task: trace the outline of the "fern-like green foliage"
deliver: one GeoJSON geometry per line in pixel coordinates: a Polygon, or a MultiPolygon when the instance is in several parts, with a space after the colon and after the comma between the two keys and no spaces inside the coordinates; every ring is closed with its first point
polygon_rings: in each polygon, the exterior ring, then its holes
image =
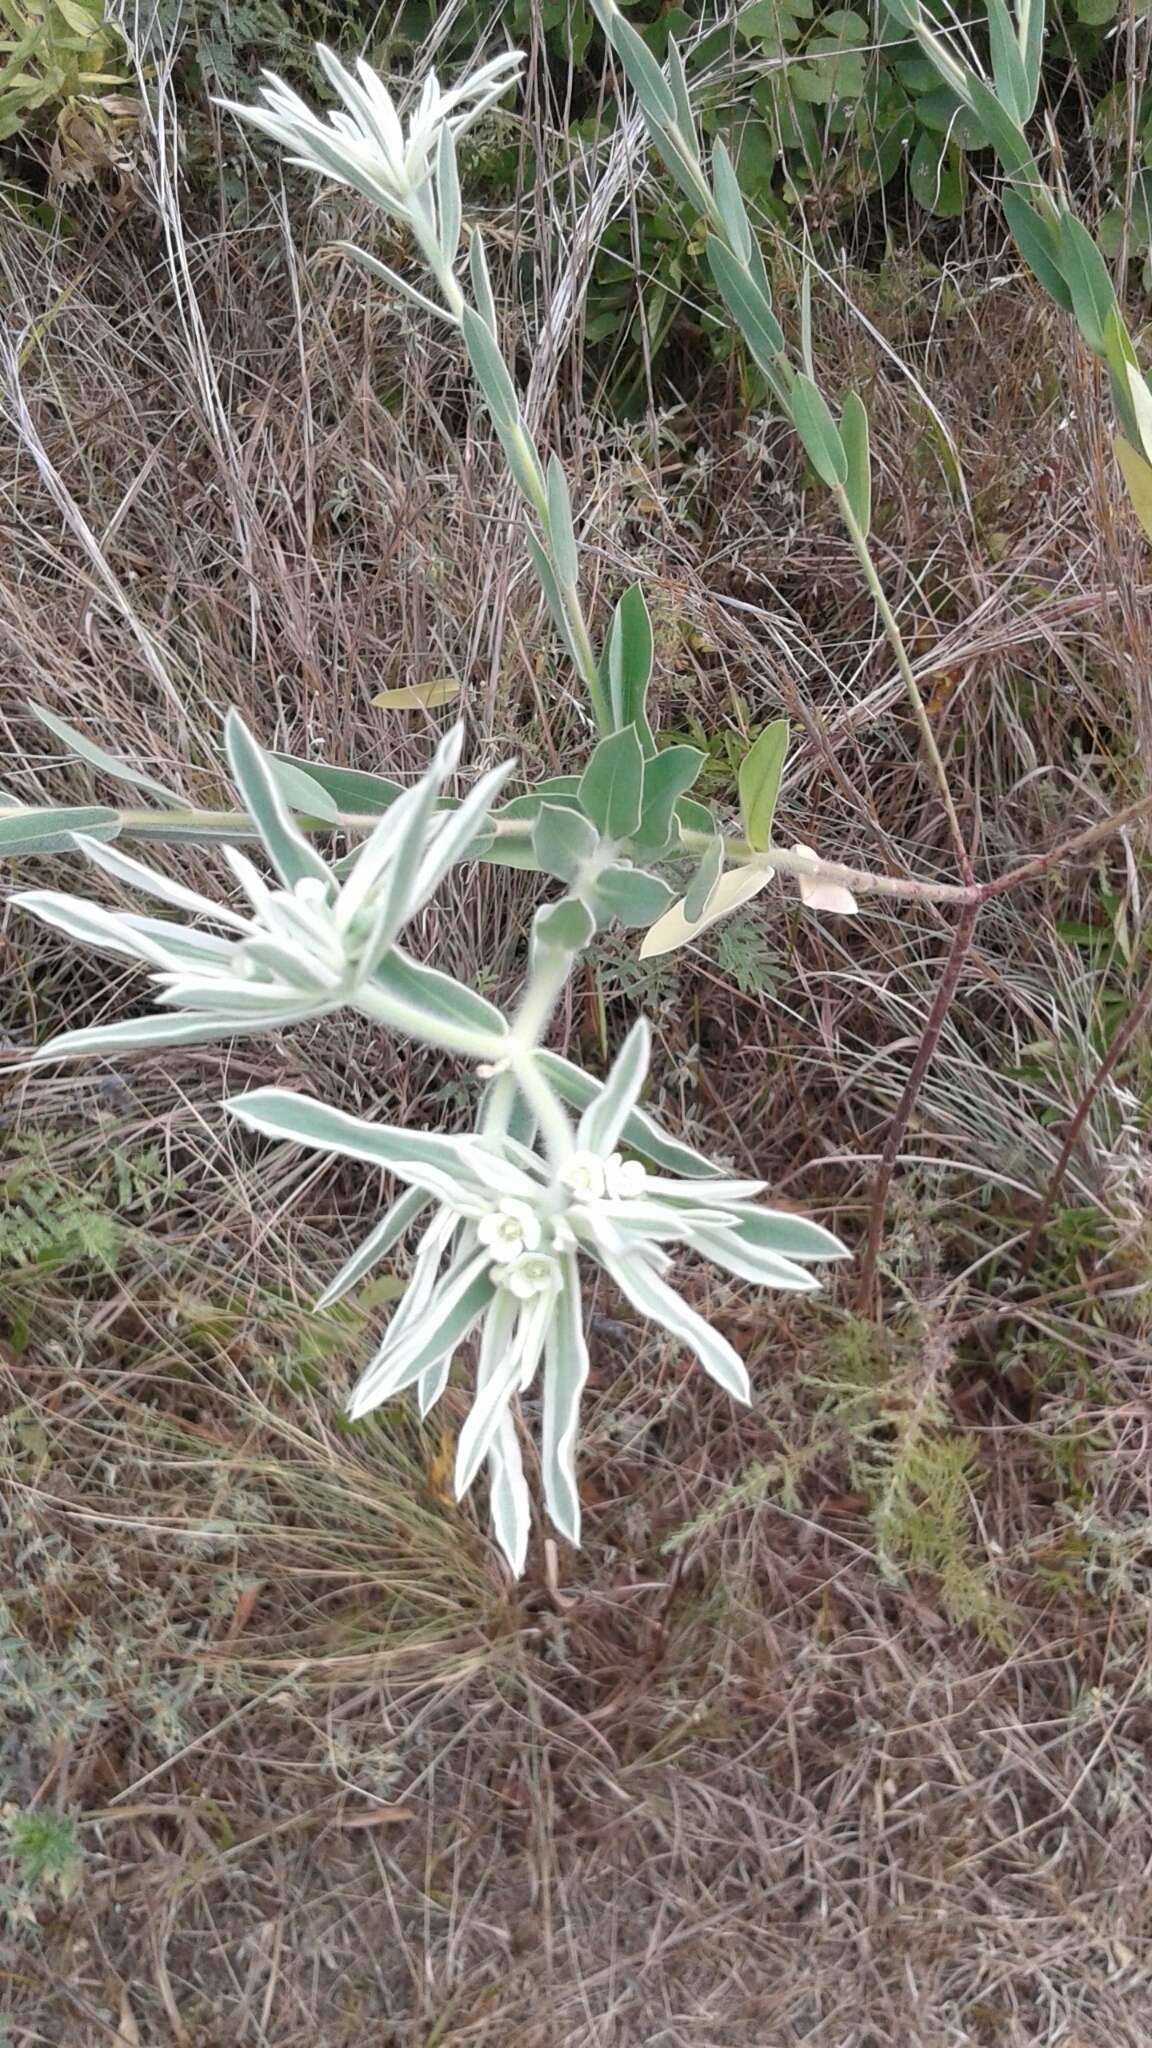
{"type": "Polygon", "coordinates": [[[58,1159],[66,1155],[64,1134],[52,1132],[18,1136],[9,1146],[10,1157],[0,1176],[0,1274],[32,1268],[49,1271],[78,1264],[113,1273],[133,1225],[145,1221],[167,1183],[161,1156],[155,1147],[131,1154],[112,1147],[94,1166],[87,1160],[84,1181],[73,1180],[58,1159]]]}
{"type": "Polygon", "coordinates": [[[977,1446],[956,1428],[947,1408],[948,1349],[931,1330],[897,1334],[852,1318],[824,1346],[825,1372],[814,1381],[824,1394],[825,1408],[848,1434],[852,1485],[866,1496],[881,1566],[893,1577],[922,1572],[935,1580],[945,1612],[957,1624],[973,1624],[994,1640],[1004,1641],[1005,1614],[978,1538],[974,1504],[980,1480],[977,1446]]]}

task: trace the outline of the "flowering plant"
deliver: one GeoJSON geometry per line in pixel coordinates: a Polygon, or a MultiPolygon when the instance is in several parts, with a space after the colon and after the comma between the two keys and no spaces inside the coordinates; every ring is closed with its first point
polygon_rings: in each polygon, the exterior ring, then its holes
{"type": "MultiPolygon", "coordinates": [[[[342,105],[325,119],[274,78],[257,106],[233,110],[310,170],[361,192],[407,232],[426,273],[427,291],[360,250],[347,250],[390,286],[457,329],[528,515],[528,550],[556,630],[585,686],[597,737],[581,767],[506,800],[510,761],[484,772],[461,799],[453,793],[465,730],[455,726],[413,786],[266,752],[234,711],[225,722],[224,751],[240,805],[234,813],[0,808],[0,852],[79,852],[114,886],[158,900],[168,915],[118,908],[55,888],[22,890],[17,906],[73,938],[145,965],[157,1011],[121,1024],[63,1033],[31,1054],[36,1061],[177,1045],[283,1028],[347,1008],[386,1030],[459,1056],[481,1083],[474,1128],[462,1135],[396,1129],[277,1088],[257,1088],[225,1105],[247,1130],[380,1168],[403,1190],[320,1298],[331,1304],[416,1232],[406,1290],[350,1399],[356,1417],[414,1386],[424,1414],[439,1400],[461,1351],[474,1346],[474,1397],[456,1449],[456,1490],[463,1495],[486,1462],[494,1533],[515,1572],[525,1564],[531,1517],[517,1409],[539,1380],[543,1498],[555,1527],[574,1544],[581,1534],[575,1447],[587,1365],[581,1272],[596,1267],[641,1316],[668,1331],[732,1398],[750,1399],[748,1372],[738,1353],[673,1283],[673,1259],[685,1252],[748,1284],[802,1292],[817,1286],[812,1266],[844,1255],[838,1239],[806,1219],[759,1204],[762,1182],[734,1178],[667,1132],[639,1106],[651,1055],[647,1024],[636,1021],[603,1081],[586,1074],[544,1043],[556,1004],[578,958],[604,926],[641,927],[650,953],[687,942],[779,877],[792,878],[807,909],[855,914],[855,872],[824,862],[807,846],[774,844],[772,827],[789,745],[785,721],[768,726],[741,763],[739,835],[689,795],[704,758],[693,746],[661,745],[648,717],[654,636],[639,586],[620,596],[599,655],[582,607],[574,510],[559,461],[541,462],[499,345],[494,301],[480,236],[471,235],[464,292],[457,139],[516,78],[520,58],[500,55],[446,91],[430,77],[405,113],[365,63],[350,71],[324,50],[320,62],[342,105]],[[516,864],[560,886],[535,915],[521,996],[508,1015],[471,987],[408,954],[399,941],[458,861],[516,864]],[[219,840],[237,901],[217,902],[112,844],[130,837],[219,840]],[[352,850],[336,857],[319,844],[325,834],[347,837],[352,850]]],[[[673,53],[672,83],[656,94],[660,111],[675,111],[673,157],[760,286],[749,230],[724,156],[705,175],[673,53]]],[[[170,793],[46,712],[48,727],[104,774],[170,793]]],[[[777,366],[781,392],[796,373],[777,366]]]]}

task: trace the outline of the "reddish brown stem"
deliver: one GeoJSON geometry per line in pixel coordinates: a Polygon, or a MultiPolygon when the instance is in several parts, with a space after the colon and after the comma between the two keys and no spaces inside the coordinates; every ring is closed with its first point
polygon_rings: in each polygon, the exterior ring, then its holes
{"type": "Polygon", "coordinates": [[[884,1146],[871,1199],[867,1239],[862,1261],[859,1300],[861,1314],[872,1315],[876,1313],[876,1277],[889,1191],[894,1170],[919,1093],[938,1046],[942,1030],[958,986],[965,959],[969,951],[980,908],[979,902],[965,905],[960,914],[948,960],[940,982],[907,1081],[891,1123],[884,1146]]]}

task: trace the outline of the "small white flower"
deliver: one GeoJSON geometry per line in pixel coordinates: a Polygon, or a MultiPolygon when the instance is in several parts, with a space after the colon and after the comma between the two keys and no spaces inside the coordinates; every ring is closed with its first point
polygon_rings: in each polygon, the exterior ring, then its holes
{"type": "Polygon", "coordinates": [[[598,1153],[589,1150],[578,1150],[561,1169],[558,1177],[561,1183],[580,1202],[601,1200],[605,1192],[605,1163],[598,1153]]]}
{"type": "Polygon", "coordinates": [[[557,1261],[546,1253],[525,1253],[509,1264],[492,1266],[492,1277],[496,1284],[520,1301],[526,1302],[558,1291],[562,1283],[562,1273],[557,1261]]]}
{"type": "Polygon", "coordinates": [[[528,1204],[514,1198],[504,1198],[497,1207],[479,1219],[476,1227],[478,1240],[501,1262],[519,1259],[522,1254],[534,1251],[541,1242],[541,1225],[536,1213],[528,1204]]]}
{"type": "Polygon", "coordinates": [[[636,1160],[625,1161],[619,1152],[614,1152],[603,1163],[604,1190],[608,1199],[616,1201],[630,1201],[643,1194],[647,1181],[647,1174],[642,1164],[636,1160]]]}

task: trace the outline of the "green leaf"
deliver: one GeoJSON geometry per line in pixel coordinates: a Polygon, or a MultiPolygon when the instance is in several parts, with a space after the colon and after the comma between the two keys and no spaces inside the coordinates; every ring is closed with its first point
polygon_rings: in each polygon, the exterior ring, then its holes
{"type": "MultiPolygon", "coordinates": [[[[708,1180],[720,1177],[720,1170],[705,1157],[667,1134],[647,1112],[633,1108],[620,1133],[621,1143],[648,1163],[677,1178],[708,1180]]],[[[536,1055],[537,1063],[546,1072],[549,1082],[567,1105],[579,1111],[586,1109],[604,1084],[559,1054],[542,1049],[536,1055]]]]}
{"type": "Polygon", "coordinates": [[[959,150],[943,138],[925,129],[920,132],[909,166],[909,185],[919,204],[939,218],[956,218],[963,212],[965,188],[964,164],[959,150]]]}
{"type": "Polygon", "coordinates": [[[988,22],[990,54],[997,96],[1008,112],[1021,127],[1030,118],[1034,104],[1029,95],[1029,81],[1013,23],[1004,0],[985,0],[988,22]]]}
{"type": "Polygon", "coordinates": [[[776,358],[785,350],[784,333],[772,311],[771,301],[718,237],[710,236],[707,242],[707,256],[717,286],[730,313],[760,369],[771,376],[777,374],[776,358]]]}
{"type": "Polygon", "coordinates": [[[741,265],[747,265],[752,251],[752,234],[738,180],[728,151],[722,140],[716,140],[712,154],[713,191],[717,207],[724,224],[731,250],[741,265]]]}
{"type": "Polygon", "coordinates": [[[645,928],[664,913],[673,899],[673,889],[658,876],[623,864],[615,864],[601,871],[586,898],[599,924],[605,924],[614,919],[626,927],[645,928]]]}
{"type": "Polygon", "coordinates": [[[499,428],[512,429],[520,422],[519,399],[510,374],[503,360],[493,334],[483,319],[466,305],[461,316],[462,331],[472,368],[485,399],[494,424],[499,428]]]}
{"type": "Polygon", "coordinates": [[[659,128],[674,128],[678,119],[676,102],[659,66],[642,39],[614,6],[611,11],[596,9],[603,28],[648,119],[659,128]]]}
{"type": "Polygon", "coordinates": [[[433,1026],[444,1025],[465,1030],[489,1038],[506,1036],[507,1025],[499,1010],[484,997],[440,970],[414,960],[397,948],[385,954],[372,979],[385,991],[423,1014],[429,1021],[429,1036],[432,1043],[438,1043],[433,1026]]]}
{"type": "Polygon", "coordinates": [[[872,487],[868,413],[863,401],[856,392],[851,391],[846,395],[841,409],[840,432],[848,467],[848,475],[845,488],[851,510],[863,535],[867,537],[871,527],[872,505],[872,487]]]}
{"type": "Polygon", "coordinates": [[[637,829],[641,816],[644,770],[644,752],[636,725],[631,723],[598,743],[580,780],[579,793],[581,807],[605,839],[618,843],[627,841],[637,829]]]}
{"type": "Polygon", "coordinates": [[[301,880],[315,878],[327,885],[331,879],[328,865],[297,829],[278,787],[272,762],[267,759],[236,710],[229,710],[225,725],[225,747],[233,777],[245,808],[250,813],[274,867],[288,890],[301,880]]]}
{"type": "Polygon", "coordinates": [[[968,71],[965,81],[965,91],[971,110],[984,129],[1008,177],[1038,186],[1041,181],[1032,153],[1025,136],[988,85],[974,73],[968,71]]]}
{"type": "Polygon", "coordinates": [[[640,822],[632,838],[632,845],[650,856],[665,851],[677,838],[674,824],[677,802],[696,781],[705,757],[701,749],[677,744],[657,754],[645,761],[640,822]]]}
{"type": "Polygon", "coordinates": [[[972,150],[989,146],[986,132],[967,105],[951,86],[935,85],[928,91],[917,95],[915,102],[915,117],[920,125],[944,136],[964,150],[972,150]]]}
{"type": "Polygon", "coordinates": [[[1113,442],[1114,452],[1139,521],[1146,535],[1152,540],[1152,466],[1121,437],[1117,435],[1113,442]]]}
{"type": "Polygon", "coordinates": [[[547,472],[547,492],[549,515],[549,536],[553,561],[559,583],[574,588],[578,582],[579,570],[568,483],[562,467],[554,453],[549,460],[547,472]]]}
{"type": "Polygon", "coordinates": [[[279,752],[268,756],[273,762],[304,770],[309,780],[325,790],[341,812],[371,816],[382,815],[402,793],[402,786],[385,777],[358,770],[318,763],[279,752]]]}
{"type": "Polygon", "coordinates": [[[1098,355],[1105,354],[1105,332],[1109,315],[1116,303],[1114,287],[1105,262],[1088,231],[1070,210],[1065,209],[1061,216],[1058,234],[1062,270],[1071,293],[1075,317],[1087,346],[1098,355]]]}
{"type": "Polygon", "coordinates": [[[580,952],[590,943],[595,931],[595,921],[587,906],[576,897],[567,896],[553,904],[547,905],[538,910],[533,921],[533,946],[574,954],[580,952]]]}
{"type": "MultiPolygon", "coordinates": [[[[102,840],[114,839],[120,831],[120,816],[114,809],[101,806],[73,807],[20,808],[0,817],[0,858],[20,858],[25,856],[76,852],[72,834],[78,831],[102,840]]],[[[10,800],[0,795],[0,807],[10,800]]]]}
{"type": "Polygon", "coordinates": [[[685,919],[691,924],[697,923],[704,915],[708,905],[722,878],[724,865],[724,841],[718,836],[705,849],[685,896],[683,907],[685,919]]]}
{"type": "Polygon", "coordinates": [[[76,755],[114,779],[146,790],[168,804],[184,809],[184,799],[164,784],[124,762],[61,717],[34,703],[29,703],[28,708],[40,723],[76,755]]]}
{"type": "Polygon", "coordinates": [[[599,841],[595,827],[578,811],[542,803],[533,828],[532,842],[536,865],[540,871],[567,883],[573,882],[583,868],[595,859],[599,841]]]}
{"type": "Polygon", "coordinates": [[[1061,309],[1071,313],[1073,306],[1072,295],[1062,271],[1060,260],[1060,235],[1055,225],[1036,210],[1015,190],[1007,188],[1001,193],[1001,205],[1011,233],[1024,260],[1041,286],[1061,309]]]}
{"type": "Polygon", "coordinates": [[[765,851],[770,844],[775,811],[790,738],[789,722],[782,717],[769,724],[749,749],[740,765],[738,779],[742,819],[747,840],[755,852],[765,851]]]}
{"type": "Polygon", "coordinates": [[[338,806],[328,790],[305,770],[267,754],[270,771],[288,808],[298,815],[331,823],[338,818],[338,806]]]}
{"type": "Polygon", "coordinates": [[[792,421],[806,453],[817,475],[831,488],[846,485],[848,473],[847,457],[837,427],[827,403],[815,383],[802,372],[798,372],[792,387],[790,405],[792,421]]]}
{"type": "Polygon", "coordinates": [[[654,646],[651,622],[641,585],[633,584],[624,592],[615,609],[608,645],[607,670],[610,705],[615,726],[619,731],[635,725],[645,755],[654,753],[655,745],[646,716],[646,704],[653,666],[654,646]]]}

